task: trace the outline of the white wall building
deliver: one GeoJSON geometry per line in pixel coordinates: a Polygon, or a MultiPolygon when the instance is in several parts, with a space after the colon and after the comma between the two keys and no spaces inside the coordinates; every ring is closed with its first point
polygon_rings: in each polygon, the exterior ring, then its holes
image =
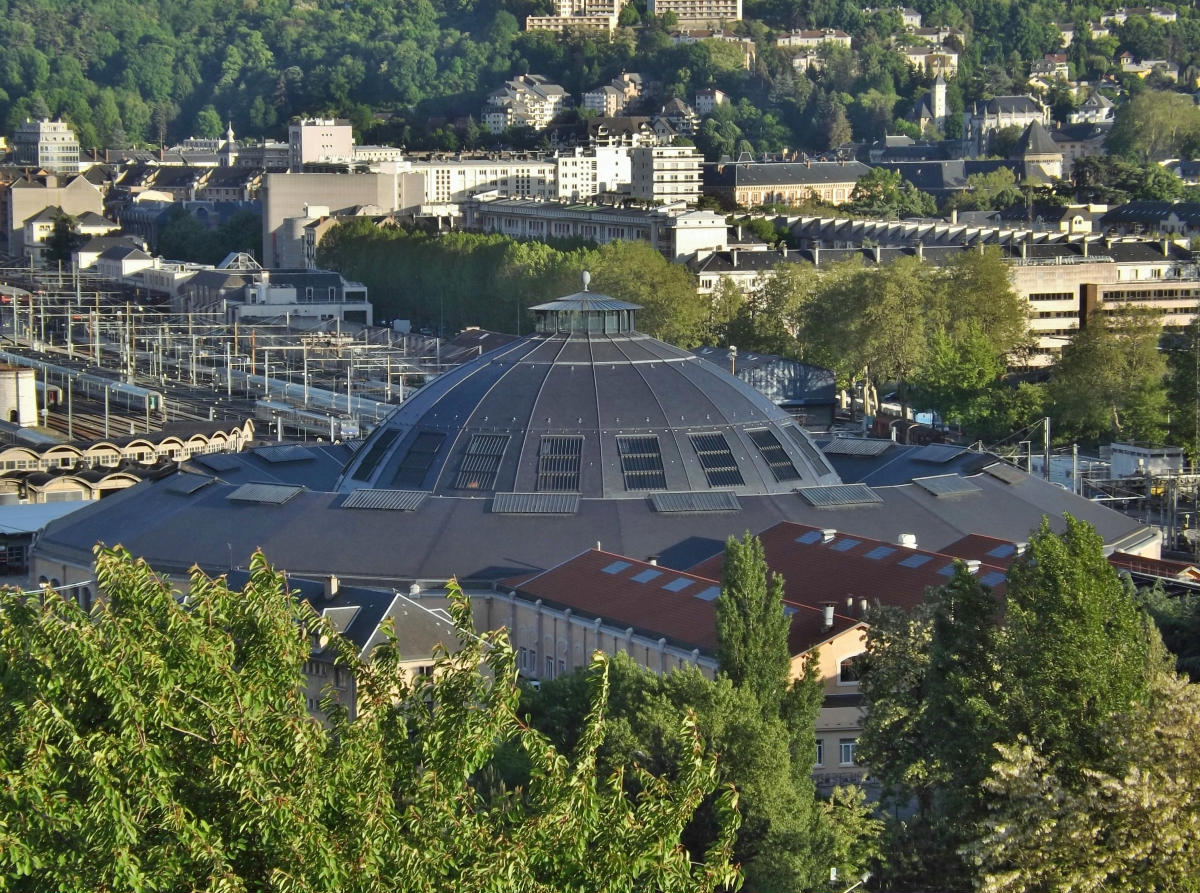
{"type": "Polygon", "coordinates": [[[354,160],[354,146],[352,128],[348,121],[341,119],[300,119],[289,124],[289,171],[301,172],[305,164],[327,162],[350,162],[354,160]]]}
{"type": "Polygon", "coordinates": [[[635,198],[658,203],[685,202],[693,205],[699,201],[701,190],[701,166],[703,159],[692,146],[658,146],[631,148],[631,195],[635,198]]]}

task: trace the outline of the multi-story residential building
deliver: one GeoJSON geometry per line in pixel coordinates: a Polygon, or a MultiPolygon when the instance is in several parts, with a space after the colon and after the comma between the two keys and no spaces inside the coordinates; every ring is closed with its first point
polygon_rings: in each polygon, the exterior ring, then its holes
{"type": "Polygon", "coordinates": [[[728,95],[719,89],[711,88],[696,92],[694,107],[698,115],[703,116],[710,114],[719,106],[725,104],[728,100],[728,95]]]}
{"type": "Polygon", "coordinates": [[[647,0],[647,10],[650,15],[662,16],[670,12],[674,13],[681,25],[695,24],[700,25],[737,21],[742,20],[742,0],[647,0]]]}
{"type": "Polygon", "coordinates": [[[604,205],[567,204],[510,199],[490,199],[480,198],[464,203],[463,226],[468,229],[501,233],[517,239],[546,240],[564,238],[586,239],[601,244],[617,241],[649,243],[669,259],[682,260],[697,253],[724,249],[727,242],[727,227],[723,216],[711,211],[683,211],[677,208],[629,208],[604,205]]]}
{"type": "Polygon", "coordinates": [[[936,46],[907,46],[898,48],[898,51],[912,67],[926,74],[942,74],[946,77],[954,77],[957,73],[959,62],[959,55],[957,51],[945,45],[936,46]]]}
{"type": "Polygon", "coordinates": [[[603,31],[611,34],[617,25],[620,11],[624,4],[624,0],[555,0],[553,14],[545,16],[527,16],[526,21],[526,30],[544,30],[556,32],[571,30],[603,31]]]}
{"type": "Polygon", "coordinates": [[[810,30],[794,29],[787,34],[776,39],[776,45],[785,48],[805,48],[809,49],[828,44],[843,46],[850,49],[851,43],[851,38],[849,34],[838,29],[827,28],[818,30],[810,30]]]}
{"type": "Polygon", "coordinates": [[[599,116],[616,117],[625,107],[625,97],[621,91],[610,85],[605,85],[582,94],[581,107],[585,110],[596,112],[599,116]]]}
{"type": "Polygon", "coordinates": [[[1124,24],[1131,18],[1150,18],[1166,23],[1176,22],[1177,14],[1174,10],[1157,7],[1135,7],[1131,8],[1119,7],[1101,14],[1101,22],[1107,24],[1124,24]]]}
{"type": "Polygon", "coordinates": [[[15,164],[62,174],[77,173],[80,169],[80,147],[76,134],[68,124],[60,120],[41,119],[37,121],[26,119],[17,129],[13,136],[12,145],[15,164]]]}
{"type": "Polygon", "coordinates": [[[555,158],[556,176],[556,197],[561,200],[576,201],[593,197],[602,193],[615,193],[629,190],[631,179],[631,161],[629,151],[623,148],[591,148],[559,153],[555,158]]]}
{"type": "Polygon", "coordinates": [[[512,127],[528,127],[538,131],[546,128],[560,112],[567,108],[570,103],[570,97],[563,88],[542,75],[529,74],[517,76],[489,95],[482,113],[483,126],[496,134],[512,127]]]}
{"type": "Polygon", "coordinates": [[[337,162],[350,162],[354,160],[354,145],[352,128],[348,120],[340,119],[298,119],[289,124],[289,171],[302,172],[306,164],[337,162]]]}
{"type": "Polygon", "coordinates": [[[793,163],[771,162],[746,162],[705,164],[705,192],[719,198],[729,206],[750,207],[773,203],[792,204],[813,198],[834,204],[841,204],[848,201],[858,179],[870,171],[869,167],[857,161],[806,161],[793,163]]]}
{"type": "Polygon", "coordinates": [[[461,202],[480,193],[493,192],[505,196],[548,200],[558,197],[557,181],[558,163],[553,157],[512,157],[506,158],[454,159],[406,162],[397,169],[423,176],[423,189],[415,189],[397,204],[401,210],[421,205],[443,205],[461,202]]]}
{"type": "Polygon", "coordinates": [[[692,146],[658,146],[631,148],[631,195],[635,198],[651,202],[662,203],[683,202],[693,205],[699,201],[701,190],[701,169],[703,159],[692,146]]]}
{"type": "Polygon", "coordinates": [[[1045,54],[1042,59],[1034,61],[1030,67],[1030,75],[1053,79],[1060,79],[1067,80],[1069,76],[1069,66],[1067,54],[1063,53],[1045,54]]]}
{"type": "Polygon", "coordinates": [[[57,207],[73,217],[90,212],[101,216],[105,212],[102,190],[83,175],[64,177],[52,174],[38,176],[30,175],[22,176],[6,184],[0,184],[0,208],[3,212],[8,244],[8,255],[24,256],[24,226],[26,221],[48,207],[57,207]]]}

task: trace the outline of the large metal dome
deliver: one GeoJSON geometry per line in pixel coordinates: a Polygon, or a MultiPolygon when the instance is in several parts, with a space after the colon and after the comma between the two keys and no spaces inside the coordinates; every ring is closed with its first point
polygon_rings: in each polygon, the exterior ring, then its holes
{"type": "Polygon", "coordinates": [[[785,412],[723,368],[634,330],[636,306],[589,291],[585,291],[534,307],[538,326],[534,335],[487,354],[429,383],[379,426],[343,471],[338,489],[423,490],[441,496],[471,497],[500,494],[574,493],[583,498],[644,498],[656,491],[683,492],[727,491],[740,495],[787,494],[799,487],[840,483],[839,478],[806,433],[785,412]]]}

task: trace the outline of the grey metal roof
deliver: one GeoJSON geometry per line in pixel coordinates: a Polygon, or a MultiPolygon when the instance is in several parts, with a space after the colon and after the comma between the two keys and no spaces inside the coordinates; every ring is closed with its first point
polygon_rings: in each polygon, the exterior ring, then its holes
{"type": "Polygon", "coordinates": [[[654,493],[649,496],[656,512],[720,512],[739,511],[740,503],[736,495],[728,491],[710,491],[708,492],[668,492],[654,493]]]}
{"type": "Polygon", "coordinates": [[[257,448],[252,451],[254,455],[272,464],[279,463],[307,461],[313,461],[316,457],[308,448],[295,444],[257,448]]]}
{"type": "Polygon", "coordinates": [[[635,310],[641,309],[641,305],[634,304],[618,300],[605,295],[585,291],[577,293],[549,302],[532,306],[528,309],[535,311],[558,311],[563,310],[596,311],[635,310]]]}
{"type": "Polygon", "coordinates": [[[429,495],[426,491],[392,490],[377,490],[364,488],[350,493],[341,504],[342,509],[366,509],[396,511],[416,511],[429,495]]]}

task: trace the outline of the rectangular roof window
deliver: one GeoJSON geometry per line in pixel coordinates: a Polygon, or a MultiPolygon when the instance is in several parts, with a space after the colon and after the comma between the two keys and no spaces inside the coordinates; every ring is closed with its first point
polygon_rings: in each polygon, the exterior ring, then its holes
{"type": "Polygon", "coordinates": [[[856,546],[861,544],[861,540],[850,538],[843,538],[832,545],[830,548],[835,551],[844,552],[848,551],[856,546]]]}
{"type": "Polygon", "coordinates": [[[831,473],[832,469],[825,457],[814,445],[800,428],[796,426],[788,426],[784,429],[812,466],[816,473],[820,475],[831,473]]]}
{"type": "Polygon", "coordinates": [[[800,488],[797,492],[811,505],[818,507],[829,507],[880,503],[884,500],[866,485],[861,483],[852,483],[800,488]]]}
{"type": "Polygon", "coordinates": [[[929,562],[933,556],[919,553],[915,553],[899,562],[899,565],[908,568],[918,568],[929,562]]]}
{"type": "Polygon", "coordinates": [[[420,488],[447,435],[439,432],[420,432],[411,444],[405,457],[398,467],[391,483],[394,488],[420,488]]]}
{"type": "Polygon", "coordinates": [[[663,585],[663,589],[673,592],[678,592],[690,586],[694,581],[687,578],[680,577],[663,585]]]}
{"type": "Polygon", "coordinates": [[[724,434],[720,432],[705,432],[688,435],[695,450],[709,485],[714,487],[731,486],[740,486],[744,484],[744,480],[724,434]]]}
{"type": "Polygon", "coordinates": [[[646,583],[662,575],[662,571],[651,569],[645,569],[631,578],[633,581],[641,583],[646,583]]]}
{"type": "Polygon", "coordinates": [[[800,475],[780,443],[771,430],[765,428],[746,431],[769,467],[776,481],[781,482],[800,479],[800,475]]]}
{"type": "Polygon", "coordinates": [[[706,601],[714,601],[719,597],[721,591],[719,586],[711,586],[706,589],[694,595],[694,597],[706,601]]]}
{"type": "Polygon", "coordinates": [[[823,448],[826,454],[861,456],[878,456],[894,445],[891,440],[840,437],[836,437],[823,448]]]}
{"type": "Polygon", "coordinates": [[[509,434],[475,434],[471,439],[460,463],[455,485],[455,489],[480,490],[493,490],[500,463],[509,440],[509,434]]]}
{"type": "Polygon", "coordinates": [[[615,561],[603,568],[602,571],[607,574],[617,574],[631,566],[631,563],[627,561],[615,561]]]}
{"type": "Polygon", "coordinates": [[[955,571],[955,564],[949,564],[939,569],[937,573],[942,576],[950,577],[954,575],[955,571]]]}
{"type": "Polygon", "coordinates": [[[815,530],[811,530],[795,538],[795,542],[805,544],[815,544],[823,539],[823,535],[821,531],[815,530]]]}
{"type": "Polygon", "coordinates": [[[1004,573],[997,571],[991,571],[980,578],[980,583],[989,587],[993,587],[1005,581],[1006,578],[1004,573]]]}
{"type": "Polygon", "coordinates": [[[993,548],[986,553],[989,557],[1000,558],[1004,558],[1014,554],[1016,550],[1016,546],[1011,543],[1004,543],[993,548]]]}
{"type": "Polygon", "coordinates": [[[897,550],[894,548],[886,546],[879,546],[869,551],[865,556],[866,558],[874,560],[880,560],[892,554],[897,550]]]}
{"type": "Polygon", "coordinates": [[[542,435],[539,446],[538,491],[567,492],[580,490],[580,469],[583,438],[577,435],[542,435]]]}
{"type": "Polygon", "coordinates": [[[351,492],[343,501],[340,507],[350,509],[367,509],[401,511],[415,511],[430,494],[426,491],[359,489],[351,492]]]}
{"type": "Polygon", "coordinates": [[[554,492],[532,493],[510,492],[495,494],[492,501],[491,513],[504,514],[574,514],[578,511],[579,494],[569,492],[554,492]]]}
{"type": "Polygon", "coordinates": [[[381,434],[364,456],[353,473],[352,478],[358,480],[368,480],[385,452],[392,444],[402,431],[398,428],[393,428],[381,434]]]}
{"type": "Polygon", "coordinates": [[[691,492],[661,492],[651,494],[650,499],[657,512],[718,512],[739,511],[740,503],[734,492],[723,491],[691,492]]]}
{"type": "Polygon", "coordinates": [[[627,490],[666,490],[665,473],[657,435],[647,436],[616,436],[625,486],[627,490]]]}

